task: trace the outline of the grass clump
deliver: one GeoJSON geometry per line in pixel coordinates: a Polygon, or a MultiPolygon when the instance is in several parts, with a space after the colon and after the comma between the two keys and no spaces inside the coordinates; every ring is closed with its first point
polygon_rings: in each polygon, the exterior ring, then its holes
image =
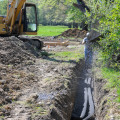
{"type": "Polygon", "coordinates": [[[110,68],[104,68],[106,67],[102,68],[102,74],[104,79],[107,79],[107,86],[106,87],[110,89],[115,89],[117,92],[117,102],[120,102],[120,72],[118,70],[110,68]]]}
{"type": "Polygon", "coordinates": [[[40,26],[39,25],[37,34],[40,36],[45,36],[43,37],[48,36],[56,36],[60,34],[68,29],[70,29],[66,26],[40,26]]]}
{"type": "Polygon", "coordinates": [[[56,79],[51,77],[48,77],[42,80],[46,81],[45,82],[50,84],[51,83],[56,81],[56,79]]]}

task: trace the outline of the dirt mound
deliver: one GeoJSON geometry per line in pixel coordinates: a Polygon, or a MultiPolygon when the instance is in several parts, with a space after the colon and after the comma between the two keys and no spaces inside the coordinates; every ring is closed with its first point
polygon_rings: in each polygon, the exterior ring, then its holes
{"type": "Polygon", "coordinates": [[[37,56],[37,52],[35,50],[33,46],[26,42],[24,42],[15,37],[8,37],[6,38],[0,38],[0,63],[10,65],[8,64],[12,64],[14,65],[22,63],[29,60],[33,60],[35,54],[35,56],[37,56]]]}
{"type": "Polygon", "coordinates": [[[83,30],[80,30],[76,28],[74,29],[70,29],[62,33],[61,36],[66,37],[72,37],[79,38],[79,37],[83,39],[86,35],[87,31],[83,30]]]}

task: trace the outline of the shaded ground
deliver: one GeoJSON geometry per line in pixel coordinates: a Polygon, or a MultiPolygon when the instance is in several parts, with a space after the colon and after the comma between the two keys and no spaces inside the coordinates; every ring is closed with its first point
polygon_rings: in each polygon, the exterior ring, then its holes
{"type": "MultiPolygon", "coordinates": [[[[77,78],[76,72],[78,71],[77,64],[79,64],[75,61],[79,61],[79,58],[81,58],[80,63],[81,65],[83,62],[83,47],[79,44],[78,40],[70,41],[70,45],[67,47],[51,47],[49,48],[47,47],[43,49],[46,50],[41,52],[37,50],[31,44],[25,43],[14,37],[10,37],[8,38],[0,38],[0,118],[4,120],[37,120],[41,119],[46,120],[68,120],[70,119],[73,106],[74,97],[77,78]],[[75,55],[71,57],[70,52],[75,55]],[[68,53],[69,50],[69,55],[68,53]]],[[[46,39],[45,37],[40,40],[46,39]]]]}

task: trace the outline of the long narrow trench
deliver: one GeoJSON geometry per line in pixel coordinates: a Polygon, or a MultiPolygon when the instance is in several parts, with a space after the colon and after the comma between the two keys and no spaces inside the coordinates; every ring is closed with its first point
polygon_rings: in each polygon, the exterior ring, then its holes
{"type": "Polygon", "coordinates": [[[75,100],[74,107],[71,117],[71,120],[95,120],[94,113],[95,113],[94,102],[93,98],[94,84],[92,74],[92,59],[93,55],[92,46],[90,44],[86,44],[85,47],[85,64],[81,74],[80,75],[79,79],[78,80],[77,91],[75,100]]]}

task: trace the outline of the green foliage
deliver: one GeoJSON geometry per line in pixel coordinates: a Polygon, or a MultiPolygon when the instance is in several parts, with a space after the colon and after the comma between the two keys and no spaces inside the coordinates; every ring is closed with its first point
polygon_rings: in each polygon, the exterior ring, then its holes
{"type": "Polygon", "coordinates": [[[116,89],[117,93],[117,101],[120,102],[120,76],[119,71],[118,71],[114,69],[107,68],[103,68],[102,70],[103,78],[107,79],[108,81],[107,87],[110,89],[116,89]]]}
{"type": "Polygon", "coordinates": [[[27,0],[27,2],[31,2],[36,4],[37,5],[38,19],[38,23],[44,25],[64,25],[68,23],[75,22],[80,23],[83,18],[83,17],[84,16],[80,17],[82,15],[78,9],[74,7],[73,6],[73,2],[76,2],[76,0],[35,0],[37,1],[31,0],[27,0]]]}
{"type": "Polygon", "coordinates": [[[37,1],[31,0],[27,0],[28,2],[32,2],[36,4],[37,5],[38,17],[38,23],[40,24],[47,25],[51,25],[56,24],[54,25],[65,23],[66,13],[67,7],[69,7],[65,4],[65,0],[35,0],[37,1]]]}
{"type": "Polygon", "coordinates": [[[41,36],[56,36],[62,33],[63,32],[69,28],[66,26],[39,26],[38,29],[38,35],[41,36]]]}
{"type": "Polygon", "coordinates": [[[85,22],[85,18],[86,18],[84,14],[77,8],[73,6],[71,6],[71,7],[68,11],[67,13],[66,22],[73,22],[80,23],[84,20],[85,22]]]}
{"type": "MultiPolygon", "coordinates": [[[[102,44],[104,51],[103,49],[103,54],[107,61],[109,58],[109,61],[112,61],[112,55],[116,55],[116,56],[118,55],[120,51],[119,52],[120,48],[120,29],[119,31],[120,23],[120,0],[118,3],[117,0],[114,3],[108,7],[109,8],[108,11],[109,11],[106,15],[105,13],[105,17],[103,17],[100,19],[101,27],[101,29],[104,25],[104,34],[105,32],[105,31],[109,31],[108,35],[107,33],[105,39],[101,40],[101,46],[102,44]]],[[[109,4],[108,2],[107,5],[109,4]]]]}
{"type": "Polygon", "coordinates": [[[116,59],[116,58],[120,53],[120,0],[88,0],[88,4],[87,4],[90,8],[91,12],[90,13],[86,13],[86,15],[89,21],[88,22],[88,23],[93,24],[96,20],[99,21],[99,25],[97,29],[96,30],[105,36],[103,37],[105,38],[101,38],[100,42],[99,42],[101,46],[102,50],[102,55],[104,63],[105,63],[107,68],[102,68],[103,78],[107,79],[108,81],[107,87],[111,89],[116,89],[117,99],[119,103],[120,101],[120,71],[119,73],[120,68],[119,64],[120,64],[116,59]]]}
{"type": "MultiPolygon", "coordinates": [[[[102,34],[104,34],[104,39],[102,38],[100,42],[101,46],[102,46],[103,56],[110,67],[112,65],[113,67],[113,61],[112,57],[113,55],[118,56],[118,55],[120,51],[120,20],[120,2],[119,0],[115,0],[112,2],[109,0],[97,0],[99,1],[93,0],[89,0],[88,3],[90,4],[88,4],[91,9],[91,11],[90,13],[86,13],[86,15],[91,22],[92,23],[93,23],[97,20],[98,20],[100,24],[99,23],[98,31],[102,34]]],[[[115,66],[119,66],[116,64],[115,62],[115,66]]]]}
{"type": "Polygon", "coordinates": [[[6,15],[7,11],[7,0],[0,0],[0,15],[6,15]]]}

